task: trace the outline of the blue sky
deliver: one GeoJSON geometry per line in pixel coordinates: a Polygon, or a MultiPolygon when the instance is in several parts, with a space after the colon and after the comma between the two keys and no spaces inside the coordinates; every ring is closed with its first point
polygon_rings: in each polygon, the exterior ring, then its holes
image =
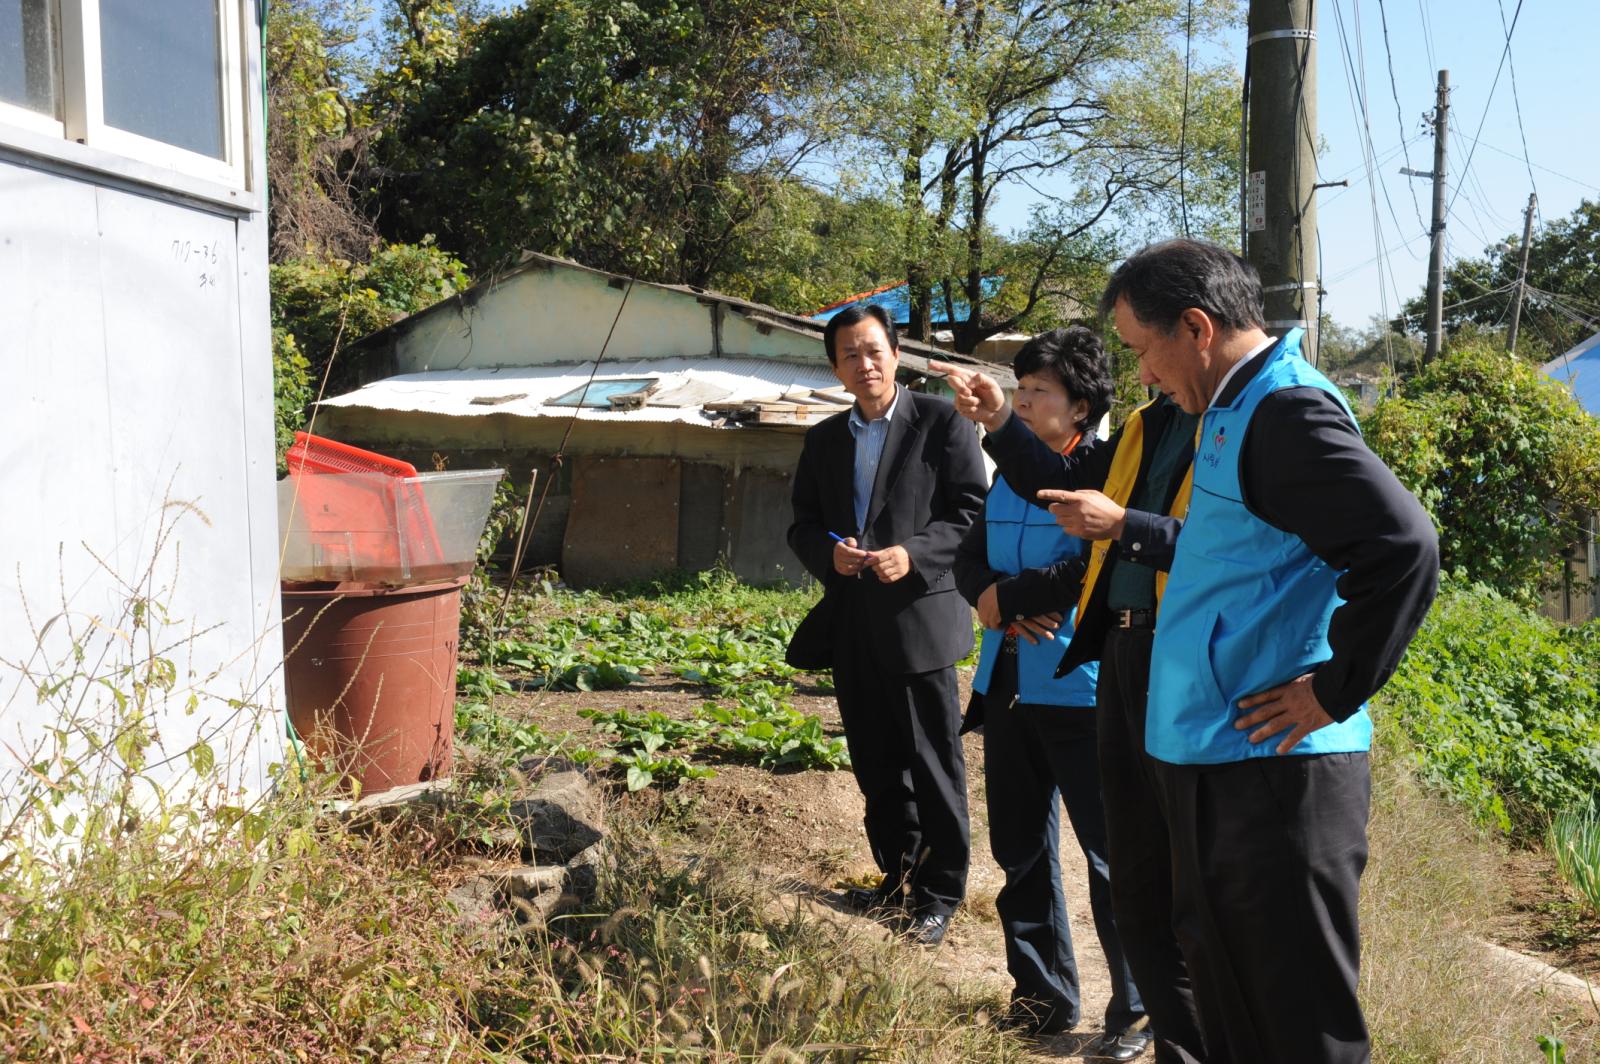
{"type": "MultiPolygon", "coordinates": [[[[1508,25],[1518,4],[1514,0],[1386,0],[1396,88],[1407,137],[1418,130],[1420,116],[1432,108],[1437,69],[1450,70],[1452,126],[1446,170],[1454,209],[1447,218],[1446,258],[1479,256],[1488,245],[1520,232],[1528,194],[1536,189],[1540,200],[1536,221],[1567,216],[1584,198],[1600,199],[1600,109],[1595,100],[1600,14],[1597,0],[1523,0],[1506,68],[1489,96],[1505,41],[1500,10],[1508,25]]],[[[1381,311],[1384,291],[1390,308],[1421,290],[1426,280],[1428,240],[1423,234],[1431,211],[1430,183],[1397,174],[1405,159],[1389,155],[1403,137],[1386,66],[1378,2],[1336,1],[1319,5],[1319,119],[1326,150],[1319,163],[1324,178],[1349,176],[1352,188],[1325,190],[1319,206],[1327,312],[1346,324],[1360,324],[1381,311]],[[1378,188],[1378,214],[1389,266],[1380,273],[1371,194],[1362,163],[1362,138],[1352,105],[1333,7],[1340,8],[1352,52],[1359,52],[1354,34],[1360,33],[1373,142],[1395,218],[1378,188]],[[1421,224],[1410,197],[1413,191],[1422,210],[1421,224]]],[[[1413,168],[1431,170],[1433,139],[1427,135],[1409,145],[1413,168]]]]}
{"type": "MultiPolygon", "coordinates": [[[[1373,315],[1396,312],[1404,301],[1421,291],[1426,281],[1431,183],[1399,175],[1401,166],[1431,170],[1433,138],[1423,133],[1422,115],[1432,110],[1438,69],[1450,71],[1452,125],[1447,166],[1453,211],[1447,218],[1447,258],[1480,256],[1486,246],[1520,232],[1528,194],[1537,187],[1540,217],[1553,220],[1569,214],[1584,197],[1600,200],[1600,0],[1523,0],[1508,63],[1491,98],[1490,91],[1505,42],[1500,11],[1510,25],[1516,0],[1317,0],[1320,179],[1350,179],[1350,188],[1322,190],[1318,204],[1326,311],[1342,324],[1364,326],[1373,315]],[[1366,180],[1363,125],[1354,104],[1337,14],[1342,18],[1356,80],[1363,83],[1379,182],[1366,180]],[[1394,68],[1392,88],[1380,19],[1386,14],[1394,68]],[[1532,175],[1524,157],[1515,99],[1519,97],[1532,175]]],[[[1243,67],[1245,34],[1241,28],[1229,54],[1206,56],[1243,67]]],[[[1028,201],[1013,192],[1003,204],[1002,217],[1024,218],[1028,201]]]]}

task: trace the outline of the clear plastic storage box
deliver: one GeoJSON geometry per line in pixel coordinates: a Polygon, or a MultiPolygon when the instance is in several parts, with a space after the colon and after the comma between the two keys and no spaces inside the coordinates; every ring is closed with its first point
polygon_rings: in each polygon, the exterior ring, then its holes
{"type": "Polygon", "coordinates": [[[278,483],[279,530],[282,549],[280,576],[285,581],[412,584],[465,576],[474,566],[477,546],[487,519],[502,469],[396,475],[381,473],[311,473],[289,476],[278,483]]]}

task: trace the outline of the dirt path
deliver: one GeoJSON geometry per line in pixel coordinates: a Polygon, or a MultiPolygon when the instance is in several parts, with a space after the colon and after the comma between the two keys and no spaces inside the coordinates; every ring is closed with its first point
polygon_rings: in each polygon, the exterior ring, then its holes
{"type": "MultiPolygon", "coordinates": [[[[859,919],[834,913],[826,903],[841,882],[875,874],[862,823],[859,793],[848,771],[774,773],[745,764],[714,765],[718,776],[682,786],[672,800],[707,831],[732,831],[750,855],[751,866],[783,893],[828,919],[859,919]]],[[[944,946],[933,955],[934,966],[947,978],[967,986],[984,983],[1002,1003],[1010,992],[1002,935],[994,903],[1004,880],[989,851],[981,737],[969,734],[965,740],[973,853],[966,902],[958,913],[944,946]]],[[[1063,811],[1061,841],[1064,888],[1080,975],[1083,1019],[1076,1032],[1038,1043],[1036,1060],[1075,1058],[1099,1035],[1110,988],[1104,959],[1093,927],[1082,856],[1063,811]]],[[[501,704],[502,709],[527,715],[547,732],[571,731],[579,742],[597,743],[588,723],[576,714],[580,708],[658,710],[672,716],[688,716],[707,698],[703,689],[674,680],[659,679],[621,691],[585,693],[530,692],[501,704]]],[[[818,715],[830,734],[843,734],[832,697],[813,688],[801,688],[793,701],[798,710],[818,715]]],[[[961,675],[962,705],[969,690],[970,668],[961,675]]]]}

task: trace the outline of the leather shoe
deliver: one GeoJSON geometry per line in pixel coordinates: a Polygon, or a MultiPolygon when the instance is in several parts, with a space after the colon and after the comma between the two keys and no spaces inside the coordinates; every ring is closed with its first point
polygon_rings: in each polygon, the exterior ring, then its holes
{"type": "Polygon", "coordinates": [[[1131,1061],[1143,1055],[1153,1042],[1153,1034],[1147,1029],[1134,1029],[1130,1028],[1119,1032],[1108,1032],[1089,1050],[1088,1057],[1121,1061],[1131,1061]]]}
{"type": "Polygon", "coordinates": [[[909,921],[903,933],[906,939],[913,944],[929,948],[938,947],[945,938],[950,922],[949,914],[925,913],[912,917],[909,921]]]}
{"type": "Polygon", "coordinates": [[[895,918],[903,913],[899,895],[886,892],[880,888],[852,887],[842,892],[841,904],[848,912],[877,919],[895,918]]]}
{"type": "Polygon", "coordinates": [[[1048,1036],[1070,1031],[1076,1024],[1042,1002],[1025,999],[1014,999],[1005,1011],[994,1019],[994,1026],[999,1029],[1030,1037],[1048,1036]]]}

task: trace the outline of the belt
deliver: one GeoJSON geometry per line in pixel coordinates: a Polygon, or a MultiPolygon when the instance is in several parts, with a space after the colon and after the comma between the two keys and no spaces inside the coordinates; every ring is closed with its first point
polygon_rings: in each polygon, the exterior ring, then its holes
{"type": "Polygon", "coordinates": [[[1143,608],[1139,609],[1111,609],[1112,627],[1124,629],[1137,629],[1154,630],[1156,622],[1156,610],[1152,608],[1143,608]]]}

